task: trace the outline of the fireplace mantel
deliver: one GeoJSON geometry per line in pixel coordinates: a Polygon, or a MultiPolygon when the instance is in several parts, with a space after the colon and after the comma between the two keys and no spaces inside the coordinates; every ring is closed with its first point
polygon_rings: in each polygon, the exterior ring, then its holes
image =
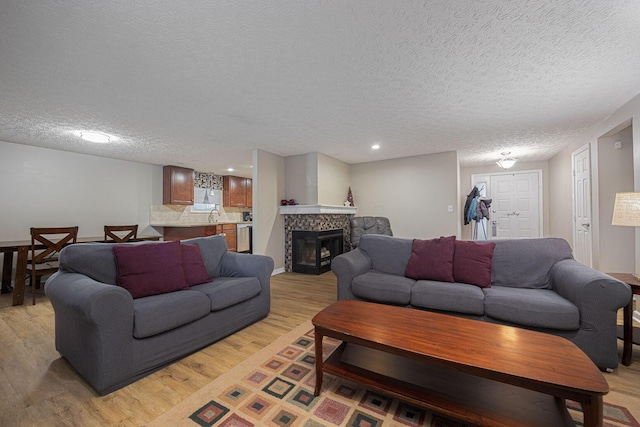
{"type": "Polygon", "coordinates": [[[325,205],[317,204],[315,205],[288,205],[280,206],[279,213],[287,215],[310,214],[338,214],[355,215],[358,207],[334,205],[325,205]]]}

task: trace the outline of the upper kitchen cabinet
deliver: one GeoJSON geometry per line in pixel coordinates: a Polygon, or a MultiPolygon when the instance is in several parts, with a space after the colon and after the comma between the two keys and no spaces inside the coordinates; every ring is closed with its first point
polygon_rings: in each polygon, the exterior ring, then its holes
{"type": "Polygon", "coordinates": [[[195,170],[171,165],[163,167],[163,204],[176,205],[194,205],[194,171],[195,170]]]}
{"type": "Polygon", "coordinates": [[[252,208],[252,179],[234,176],[223,176],[223,203],[224,207],[229,207],[252,208]]]}

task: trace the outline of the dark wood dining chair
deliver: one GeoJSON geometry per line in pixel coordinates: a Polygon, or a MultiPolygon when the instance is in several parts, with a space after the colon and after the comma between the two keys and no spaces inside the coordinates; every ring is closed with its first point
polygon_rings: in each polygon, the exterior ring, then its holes
{"type": "Polygon", "coordinates": [[[55,273],[59,269],[58,255],[62,248],[69,244],[77,243],[78,226],[73,227],[55,227],[41,228],[33,227],[30,229],[31,239],[31,258],[30,263],[27,267],[27,271],[30,275],[32,290],[32,304],[35,305],[36,298],[35,297],[36,288],[40,286],[42,276],[55,273]]]}
{"type": "Polygon", "coordinates": [[[123,243],[137,238],[138,225],[122,225],[114,226],[104,225],[104,242],[110,242],[123,243]],[[120,235],[115,232],[127,232],[127,234],[120,234],[120,235]]]}

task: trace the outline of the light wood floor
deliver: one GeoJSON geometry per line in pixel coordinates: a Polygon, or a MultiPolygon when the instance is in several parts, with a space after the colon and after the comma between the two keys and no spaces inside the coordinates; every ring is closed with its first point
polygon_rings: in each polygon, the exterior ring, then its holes
{"type": "MultiPolygon", "coordinates": [[[[54,314],[50,304],[41,293],[36,306],[28,305],[0,309],[0,426],[100,426],[111,425],[138,426],[146,424],[272,341],[310,318],[336,299],[336,279],[332,272],[318,276],[287,273],[272,277],[272,309],[267,318],[239,332],[122,389],[105,396],[98,396],[54,349],[54,314]]],[[[635,346],[634,364],[629,367],[621,366],[611,374],[605,374],[611,389],[623,392],[640,402],[640,346],[635,346]]]]}

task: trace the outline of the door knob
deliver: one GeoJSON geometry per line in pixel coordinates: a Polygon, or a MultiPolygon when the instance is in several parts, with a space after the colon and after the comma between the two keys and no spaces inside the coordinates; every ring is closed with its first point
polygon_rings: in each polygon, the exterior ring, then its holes
{"type": "Polygon", "coordinates": [[[581,225],[586,228],[589,228],[590,227],[590,223],[582,223],[581,225]]]}

